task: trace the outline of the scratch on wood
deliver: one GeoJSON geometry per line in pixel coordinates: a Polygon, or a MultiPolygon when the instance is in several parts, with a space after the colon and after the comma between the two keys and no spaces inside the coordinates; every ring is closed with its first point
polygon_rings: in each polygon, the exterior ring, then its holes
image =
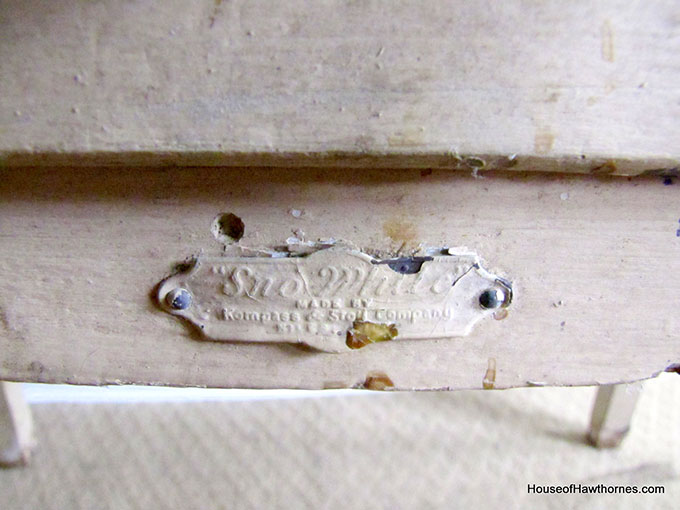
{"type": "Polygon", "coordinates": [[[602,25],[601,32],[601,49],[602,59],[608,62],[614,62],[615,58],[614,40],[613,31],[610,21],[606,20],[602,25]]]}

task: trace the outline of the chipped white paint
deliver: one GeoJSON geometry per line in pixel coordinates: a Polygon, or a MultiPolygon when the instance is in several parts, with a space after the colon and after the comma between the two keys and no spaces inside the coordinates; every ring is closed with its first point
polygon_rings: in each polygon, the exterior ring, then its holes
{"type": "Polygon", "coordinates": [[[386,167],[467,167],[481,160],[487,169],[628,174],[677,167],[680,160],[678,117],[680,33],[676,1],[624,2],[617,0],[560,2],[417,0],[347,0],[265,2],[197,0],[188,8],[183,0],[120,2],[116,1],[52,0],[36,8],[32,2],[2,1],[0,59],[0,161],[9,164],[68,164],[115,163],[201,165],[351,166],[364,169],[368,162],[386,167]]]}
{"type": "MultiPolygon", "coordinates": [[[[320,180],[316,169],[193,168],[164,171],[133,167],[97,170],[49,167],[0,171],[0,379],[87,384],[127,383],[256,388],[301,388],[352,387],[363,383],[371,370],[388,374],[396,389],[481,388],[490,357],[496,360],[495,387],[618,383],[651,377],[680,360],[680,315],[680,239],[677,235],[680,185],[664,185],[659,178],[626,179],[540,175],[514,178],[489,175],[483,182],[466,175],[436,169],[424,177],[419,170],[335,172],[330,180],[320,180]],[[210,231],[213,219],[221,212],[236,212],[245,224],[245,236],[228,250],[242,246],[243,256],[277,254],[247,250],[246,246],[282,246],[294,228],[304,228],[307,240],[351,239],[360,248],[383,258],[398,252],[408,256],[416,246],[464,245],[477,250],[489,272],[511,279],[517,295],[505,320],[482,319],[467,337],[389,342],[340,355],[300,349],[287,344],[203,341],[194,328],[157,307],[157,283],[188,256],[203,253],[204,257],[232,256],[210,231]],[[300,221],[287,213],[293,207],[308,212],[300,221]],[[559,195],[566,190],[573,199],[561,203],[559,195]]],[[[304,243],[286,249],[308,249],[304,243]]]]}

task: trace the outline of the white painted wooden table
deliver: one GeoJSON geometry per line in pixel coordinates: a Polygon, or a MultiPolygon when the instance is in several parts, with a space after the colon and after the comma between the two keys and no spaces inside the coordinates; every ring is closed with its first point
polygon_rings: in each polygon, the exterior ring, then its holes
{"type": "MultiPolygon", "coordinates": [[[[42,4],[12,0],[0,5],[0,380],[82,384],[138,383],[186,386],[314,388],[372,386],[372,373],[385,374],[393,389],[505,388],[532,385],[613,385],[652,377],[679,361],[680,239],[678,66],[680,31],[675,2],[552,2],[368,1],[214,2],[135,3],[58,1],[42,4]],[[245,223],[241,245],[259,249],[284,245],[291,236],[300,240],[339,239],[381,256],[410,255],[423,246],[467,247],[480,255],[489,269],[513,282],[516,297],[506,319],[481,323],[469,337],[383,343],[343,355],[305,351],[293,346],[212,342],[161,310],[154,298],[155,285],[188,257],[224,253],[211,228],[216,216],[233,212],[245,223]]],[[[594,421],[606,431],[607,417],[594,421]]]]}

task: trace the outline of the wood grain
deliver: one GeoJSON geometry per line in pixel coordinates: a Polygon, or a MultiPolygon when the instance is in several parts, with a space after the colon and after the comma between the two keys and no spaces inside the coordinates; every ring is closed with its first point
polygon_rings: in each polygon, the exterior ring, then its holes
{"type": "Polygon", "coordinates": [[[680,16],[674,0],[631,3],[617,0],[573,2],[418,0],[233,1],[153,2],[8,0],[0,5],[0,165],[90,166],[148,164],[211,166],[237,165],[454,168],[470,170],[501,169],[634,175],[647,172],[676,173],[680,158],[679,90],[680,16]]]}
{"type": "Polygon", "coordinates": [[[491,174],[482,180],[442,170],[386,172],[377,168],[342,172],[325,169],[215,168],[142,169],[138,168],[31,168],[0,170],[0,379],[98,384],[130,383],[233,387],[275,387],[312,388],[361,386],[372,372],[384,374],[397,389],[439,389],[616,383],[651,377],[680,360],[680,236],[680,185],[664,185],[656,178],[565,177],[523,174],[512,177],[491,174]],[[222,249],[210,230],[214,217],[232,211],[245,221],[245,234],[240,243],[249,246],[281,246],[296,231],[310,239],[327,238],[348,239],[368,251],[405,252],[421,243],[433,246],[466,246],[483,256],[486,268],[512,281],[516,293],[508,318],[481,322],[468,338],[378,343],[348,354],[316,353],[290,346],[205,342],[191,327],[160,310],[153,298],[155,286],[187,257],[200,253],[218,255],[222,249]],[[493,382],[487,375],[494,364],[493,382]]]}

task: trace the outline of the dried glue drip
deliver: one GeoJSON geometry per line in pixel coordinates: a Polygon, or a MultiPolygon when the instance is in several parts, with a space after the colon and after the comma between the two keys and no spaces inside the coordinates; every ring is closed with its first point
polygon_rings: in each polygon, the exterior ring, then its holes
{"type": "Polygon", "coordinates": [[[347,338],[346,343],[349,348],[354,349],[358,349],[372,343],[388,341],[392,340],[399,334],[395,324],[383,324],[357,320],[353,322],[353,326],[347,333],[347,338]]]}

